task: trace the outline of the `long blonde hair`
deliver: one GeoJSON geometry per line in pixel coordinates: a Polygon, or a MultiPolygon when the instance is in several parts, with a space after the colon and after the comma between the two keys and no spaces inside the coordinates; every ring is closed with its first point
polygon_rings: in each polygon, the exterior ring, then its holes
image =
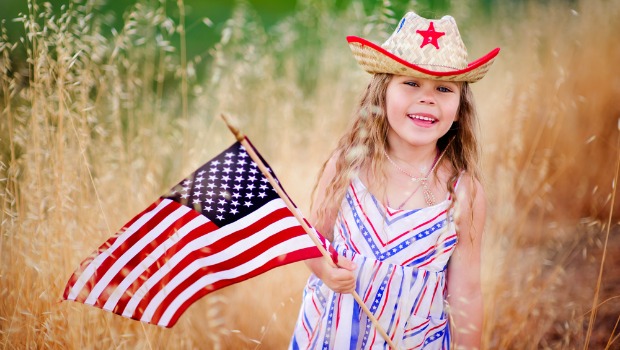
{"type": "MultiPolygon", "coordinates": [[[[318,221],[324,220],[329,212],[338,211],[352,177],[356,177],[361,169],[368,169],[373,175],[381,174],[381,167],[385,159],[384,153],[387,149],[387,137],[390,126],[387,119],[386,98],[387,87],[393,76],[392,74],[379,73],[373,75],[361,99],[352,124],[341,138],[329,158],[336,156],[336,173],[327,186],[324,203],[312,203],[313,207],[320,205],[317,209],[318,221]]],[[[442,160],[449,161],[451,173],[446,185],[449,193],[455,200],[454,186],[461,173],[466,172],[474,179],[479,179],[479,150],[476,132],[477,124],[472,92],[467,82],[461,84],[460,102],[457,112],[457,119],[448,132],[438,140],[437,145],[440,152],[446,151],[442,160]]],[[[321,169],[321,174],[327,165],[327,160],[321,169]]],[[[318,180],[313,191],[313,198],[318,184],[318,180]]]]}

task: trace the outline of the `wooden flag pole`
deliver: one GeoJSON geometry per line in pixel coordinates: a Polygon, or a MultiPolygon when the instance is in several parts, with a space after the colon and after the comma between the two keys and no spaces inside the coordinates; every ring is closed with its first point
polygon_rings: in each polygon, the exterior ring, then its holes
{"type": "MultiPolygon", "coordinates": [[[[263,174],[268,180],[272,186],[285,203],[288,208],[293,214],[303,228],[322,254],[332,267],[337,267],[330,255],[323,246],[300,212],[291,201],[278,182],[275,180],[247,140],[244,134],[237,128],[231,124],[226,116],[222,114],[221,117],[229,129],[240,143],[244,146],[246,151],[257,165],[263,174]]],[[[382,327],[355,290],[352,290],[351,294],[371,321],[376,329],[392,349],[398,350],[382,327]]]]}

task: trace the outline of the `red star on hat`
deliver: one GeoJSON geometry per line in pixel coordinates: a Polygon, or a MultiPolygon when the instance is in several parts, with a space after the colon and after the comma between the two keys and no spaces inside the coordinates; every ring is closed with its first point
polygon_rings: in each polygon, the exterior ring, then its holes
{"type": "Polygon", "coordinates": [[[439,49],[438,41],[437,41],[441,36],[445,35],[445,32],[437,32],[435,31],[433,22],[430,22],[429,28],[425,31],[421,30],[418,30],[415,32],[423,36],[423,41],[420,47],[421,48],[428,44],[432,44],[434,46],[438,49],[439,49]]]}

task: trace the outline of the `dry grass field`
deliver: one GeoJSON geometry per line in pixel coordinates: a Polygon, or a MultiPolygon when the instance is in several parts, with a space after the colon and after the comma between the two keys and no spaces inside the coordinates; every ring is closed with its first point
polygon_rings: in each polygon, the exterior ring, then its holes
{"type": "MultiPolygon", "coordinates": [[[[331,14],[325,1],[299,1],[300,10],[267,32],[251,9],[241,4],[224,27],[221,39],[205,57],[185,57],[183,46],[173,49],[169,39],[186,35],[182,19],[169,17],[157,2],[141,1],[126,12],[123,29],[108,36],[92,2],[68,5],[60,15],[53,15],[49,6],[31,4],[31,12],[18,19],[26,28],[23,40],[11,43],[3,31],[0,45],[0,349],[285,349],[296,317],[308,270],[302,263],[292,264],[209,295],[191,306],[174,328],[166,329],[133,321],[79,303],[59,302],[66,282],[81,261],[131,218],[169,188],[235,140],[217,116],[223,112],[233,116],[270,163],[292,198],[307,212],[311,187],[322,163],[347,123],[368,76],[357,68],[344,39],[347,34],[363,35],[379,42],[390,28],[380,24],[382,18],[400,17],[384,7],[368,18],[356,0],[343,14],[331,14]],[[12,63],[13,52],[24,49],[28,64],[12,63]]],[[[575,1],[515,2],[496,4],[491,15],[479,13],[470,1],[453,2],[450,13],[456,17],[472,58],[498,46],[503,49],[487,77],[473,86],[480,118],[485,186],[489,204],[483,258],[485,308],[484,345],[489,349],[620,349],[620,198],[616,198],[620,155],[620,86],[620,1],[575,1]]]]}

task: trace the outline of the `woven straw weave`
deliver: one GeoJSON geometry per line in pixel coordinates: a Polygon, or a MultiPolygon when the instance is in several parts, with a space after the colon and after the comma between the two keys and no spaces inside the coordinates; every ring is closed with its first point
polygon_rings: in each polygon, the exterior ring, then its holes
{"type": "Polygon", "coordinates": [[[494,50],[482,58],[482,62],[478,62],[479,66],[467,64],[467,52],[462,40],[455,21],[451,16],[446,16],[438,20],[430,20],[423,18],[412,12],[408,12],[400,22],[392,35],[380,47],[363,39],[355,37],[350,37],[349,44],[354,56],[362,68],[370,73],[388,73],[441,80],[474,82],[480,80],[488,70],[499,50],[494,50]],[[438,48],[428,43],[424,44],[424,35],[418,32],[432,31],[431,22],[436,33],[444,33],[437,38],[438,48]]]}

